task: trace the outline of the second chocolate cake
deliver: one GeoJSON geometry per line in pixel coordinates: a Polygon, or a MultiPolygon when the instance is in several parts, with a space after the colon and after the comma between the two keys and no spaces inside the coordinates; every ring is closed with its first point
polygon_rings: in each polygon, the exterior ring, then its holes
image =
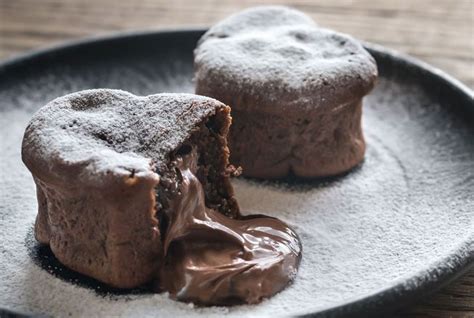
{"type": "Polygon", "coordinates": [[[334,175],[347,171],[361,162],[364,156],[365,146],[361,125],[362,99],[373,87],[377,74],[375,61],[362,45],[348,35],[317,27],[309,17],[298,11],[281,6],[266,6],[248,9],[227,18],[209,29],[200,40],[195,51],[195,71],[196,93],[215,98],[231,106],[233,119],[229,140],[231,152],[231,163],[242,166],[244,175],[263,178],[278,178],[292,173],[302,177],[317,177],[334,175]]]}

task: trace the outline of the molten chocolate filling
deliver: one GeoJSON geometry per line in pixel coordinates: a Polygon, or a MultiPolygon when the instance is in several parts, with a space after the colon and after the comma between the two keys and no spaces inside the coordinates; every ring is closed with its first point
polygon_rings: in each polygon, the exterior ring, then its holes
{"type": "Polygon", "coordinates": [[[178,194],[171,200],[167,215],[169,221],[164,242],[165,261],[160,271],[158,288],[169,291],[171,297],[178,300],[206,305],[227,305],[243,303],[256,303],[282,290],[296,275],[301,256],[301,244],[295,232],[278,219],[261,215],[250,216],[233,219],[206,207],[203,187],[196,176],[198,156],[194,149],[188,154],[176,159],[180,182],[178,194]]]}

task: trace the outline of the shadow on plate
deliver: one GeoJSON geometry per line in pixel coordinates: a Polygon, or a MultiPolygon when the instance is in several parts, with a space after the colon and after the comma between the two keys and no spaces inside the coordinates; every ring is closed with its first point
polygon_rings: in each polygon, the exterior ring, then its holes
{"type": "Polygon", "coordinates": [[[320,188],[328,187],[347,178],[347,177],[354,176],[361,172],[364,164],[364,160],[356,166],[350,170],[334,176],[317,178],[310,178],[298,177],[291,173],[291,174],[285,177],[271,180],[249,177],[241,177],[239,178],[251,183],[263,185],[278,188],[283,188],[286,190],[297,192],[305,192],[320,188]]]}
{"type": "Polygon", "coordinates": [[[43,269],[55,277],[72,284],[82,287],[94,290],[98,294],[102,296],[138,295],[143,294],[149,294],[153,293],[151,284],[145,285],[138,288],[130,289],[121,289],[111,287],[92,278],[74,271],[62,265],[58,259],[54,255],[48,245],[38,243],[34,236],[34,231],[32,226],[25,239],[25,243],[29,255],[36,265],[43,269]]]}

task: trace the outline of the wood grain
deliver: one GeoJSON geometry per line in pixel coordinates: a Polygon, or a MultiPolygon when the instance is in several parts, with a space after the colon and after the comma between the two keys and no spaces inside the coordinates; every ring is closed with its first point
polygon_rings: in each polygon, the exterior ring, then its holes
{"type": "MultiPolygon", "coordinates": [[[[309,14],[321,25],[351,34],[358,38],[387,46],[417,57],[449,73],[463,82],[472,89],[474,85],[474,1],[412,0],[386,1],[354,0],[313,1],[309,0],[282,1],[275,0],[270,3],[290,5],[309,14]]],[[[191,0],[157,1],[153,0],[121,1],[113,0],[0,0],[0,59],[30,50],[52,45],[67,40],[125,30],[153,29],[211,25],[229,14],[246,7],[258,4],[269,3],[269,1],[191,0]]],[[[474,317],[474,269],[436,294],[399,313],[395,317],[451,317],[455,318],[474,317]]]]}

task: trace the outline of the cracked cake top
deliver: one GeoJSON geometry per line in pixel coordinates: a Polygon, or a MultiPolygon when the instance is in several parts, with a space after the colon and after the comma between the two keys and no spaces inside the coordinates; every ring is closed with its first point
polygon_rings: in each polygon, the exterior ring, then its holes
{"type": "MultiPolygon", "coordinates": [[[[208,90],[205,85],[219,86],[228,95],[240,93],[240,98],[256,100],[260,107],[279,112],[282,108],[274,106],[291,107],[295,105],[306,107],[314,106],[315,101],[322,106],[337,103],[345,103],[362,96],[372,89],[377,73],[375,61],[359,42],[350,36],[319,27],[305,14],[289,8],[277,6],[264,6],[245,10],[223,20],[208,30],[200,40],[195,51],[195,66],[199,92],[204,94],[208,90]],[[265,100],[267,103],[258,103],[259,99],[265,100]]],[[[247,103],[235,103],[243,107],[247,103]]]]}

